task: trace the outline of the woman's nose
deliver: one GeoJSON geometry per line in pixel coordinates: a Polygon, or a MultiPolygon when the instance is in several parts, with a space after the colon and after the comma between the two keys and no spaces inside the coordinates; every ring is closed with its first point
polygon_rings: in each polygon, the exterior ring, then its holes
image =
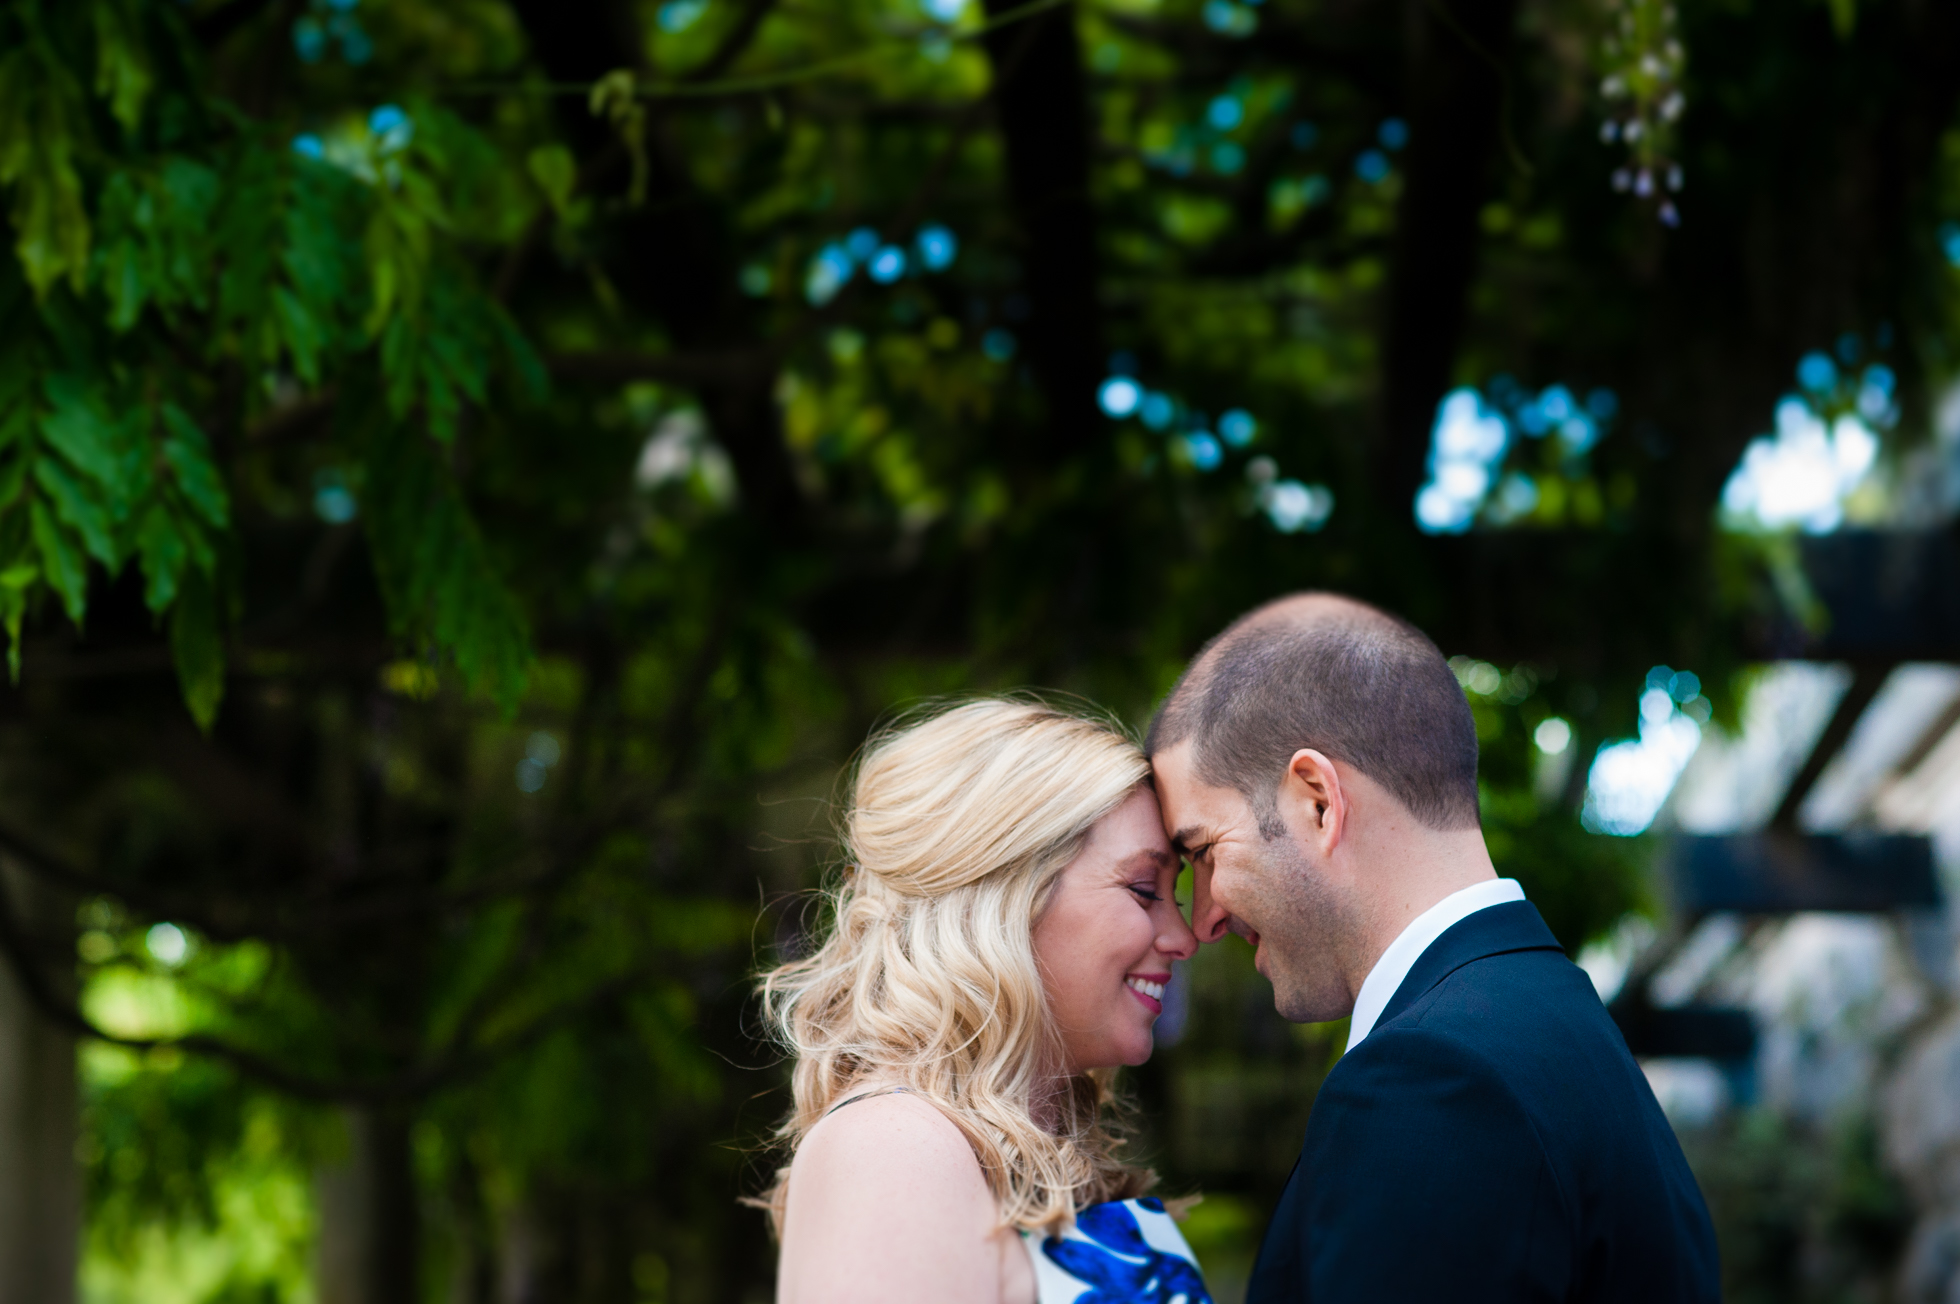
{"type": "Polygon", "coordinates": [[[1186,960],[1196,953],[1198,938],[1173,903],[1170,912],[1170,922],[1160,934],[1156,943],[1158,951],[1175,960],[1186,960]]]}

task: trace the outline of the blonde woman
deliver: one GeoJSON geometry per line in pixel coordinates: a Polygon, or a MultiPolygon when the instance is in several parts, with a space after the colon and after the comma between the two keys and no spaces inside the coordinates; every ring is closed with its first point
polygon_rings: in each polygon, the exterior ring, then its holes
{"type": "Polygon", "coordinates": [[[763,994],[774,1029],[794,1056],[794,1112],[782,1132],[795,1151],[768,1200],[781,1239],[781,1304],[1050,1304],[1081,1299],[1107,1304],[1209,1304],[1194,1258],[1160,1201],[1143,1197],[1152,1175],[1122,1162],[1104,1116],[1116,1067],[1145,1062],[1173,965],[1191,956],[1197,943],[1171,894],[1180,864],[1165,837],[1143,753],[1111,724],[1024,700],[984,699],[958,706],[873,740],[859,765],[844,829],[849,868],[833,894],[831,926],[812,955],[764,975],[763,994]]]}

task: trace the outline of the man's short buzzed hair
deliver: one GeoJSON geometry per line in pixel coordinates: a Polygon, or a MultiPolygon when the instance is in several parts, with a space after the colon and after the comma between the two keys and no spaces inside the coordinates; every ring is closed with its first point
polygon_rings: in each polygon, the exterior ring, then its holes
{"type": "Polygon", "coordinates": [[[1437,830],[1479,827],[1477,780],[1478,747],[1472,713],[1458,681],[1434,643],[1413,625],[1376,608],[1333,594],[1299,594],[1248,612],[1213,639],[1190,665],[1154,718],[1145,747],[1151,757],[1192,739],[1195,774],[1209,785],[1234,788],[1251,803],[1263,835],[1271,840],[1286,832],[1276,807],[1279,781],[1296,751],[1312,748],[1361,772],[1391,792],[1420,823],[1437,830]]]}

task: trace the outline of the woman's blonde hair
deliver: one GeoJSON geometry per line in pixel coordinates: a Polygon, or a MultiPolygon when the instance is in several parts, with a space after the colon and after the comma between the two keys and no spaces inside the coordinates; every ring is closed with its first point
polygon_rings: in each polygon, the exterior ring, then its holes
{"type": "MultiPolygon", "coordinates": [[[[1058,1101],[1052,1127],[1036,1122],[1031,1104],[1054,1081],[1059,1047],[1031,941],[1034,923],[1060,873],[1080,851],[1092,827],[1124,802],[1150,772],[1139,747],[1114,723],[1027,699],[985,697],[904,722],[869,741],[858,764],[842,829],[847,871],[827,893],[832,925],[815,953],[764,973],[760,983],[771,1030],[794,1057],[794,1111],[778,1133],[792,1147],[858,1083],[901,1085],[934,1104],[967,1135],[990,1185],[1004,1226],[1056,1231],[1085,1204],[1142,1194],[1153,1176],[1114,1157],[1121,1135],[1103,1116],[1112,1099],[1113,1070],[1080,1075],[1058,1101]]],[[[780,1233],[788,1173],[784,1168],[766,1200],[780,1233]]]]}

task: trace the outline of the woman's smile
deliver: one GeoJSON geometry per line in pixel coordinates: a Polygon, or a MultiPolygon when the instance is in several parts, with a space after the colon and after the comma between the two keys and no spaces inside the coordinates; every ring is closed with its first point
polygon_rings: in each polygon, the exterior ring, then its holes
{"type": "Polygon", "coordinates": [[[1148,974],[1132,974],[1125,977],[1125,987],[1154,1015],[1161,1015],[1163,1008],[1162,1001],[1166,987],[1172,977],[1169,973],[1148,974]]]}

